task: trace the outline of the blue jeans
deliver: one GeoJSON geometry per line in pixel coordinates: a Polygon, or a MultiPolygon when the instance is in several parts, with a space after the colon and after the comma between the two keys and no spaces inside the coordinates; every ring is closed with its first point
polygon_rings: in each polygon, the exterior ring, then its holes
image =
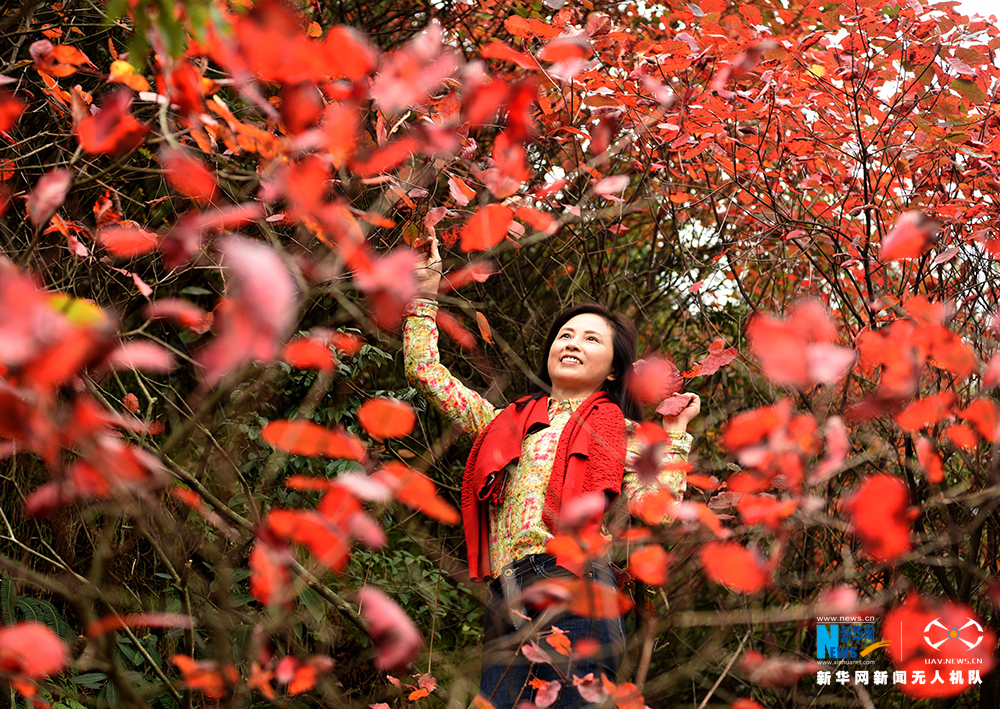
{"type": "MultiPolygon", "coordinates": [[[[515,709],[521,701],[534,701],[535,691],[528,683],[533,677],[546,681],[559,680],[563,685],[556,703],[551,705],[557,709],[575,709],[589,705],[573,685],[573,675],[581,678],[592,672],[599,683],[602,673],[614,682],[625,650],[624,626],[621,618],[602,620],[587,618],[564,611],[557,614],[521,606],[518,598],[520,589],[525,589],[533,583],[546,578],[573,578],[571,573],[555,564],[555,558],[548,555],[533,555],[512,564],[512,574],[489,583],[490,594],[486,609],[482,675],[479,693],[491,702],[496,709],[515,709]],[[549,634],[553,626],[565,632],[572,644],[583,638],[596,639],[600,648],[596,655],[588,658],[565,657],[539,636],[549,634]],[[554,664],[533,663],[521,653],[520,648],[531,640],[544,650],[554,664]]],[[[614,575],[608,562],[598,562],[586,576],[600,583],[617,588],[614,575]]]]}

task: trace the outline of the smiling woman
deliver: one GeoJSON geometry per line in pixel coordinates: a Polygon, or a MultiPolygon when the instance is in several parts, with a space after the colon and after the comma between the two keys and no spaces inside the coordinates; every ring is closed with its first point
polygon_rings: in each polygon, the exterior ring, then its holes
{"type": "Polygon", "coordinates": [[[583,566],[552,555],[550,543],[560,538],[587,539],[606,547],[602,526],[604,511],[620,495],[633,499],[661,486],[679,493],[685,485],[676,464],[686,460],[692,442],[686,426],[701,411],[698,396],[689,393],[686,407],[675,417],[664,418],[663,427],[669,432],[654,485],[641,486],[635,466],[644,449],[636,434],[636,422],[642,411],[630,392],[638,333],[630,318],[593,303],[578,305],[557,315],[547,335],[537,377],[544,387],[501,410],[454,378],[438,359],[435,297],[442,276],[436,241],[431,241],[415,275],[422,296],[410,304],[404,327],[405,372],[417,388],[474,441],[462,482],[462,511],[471,579],[489,584],[480,693],[497,709],[513,708],[524,700],[567,709],[588,704],[589,684],[604,675],[614,682],[625,648],[624,628],[616,606],[617,579],[607,556],[583,566]],[[552,593],[584,594],[593,606],[596,599],[611,599],[602,610],[584,615],[552,609],[552,593]],[[553,659],[533,643],[544,638],[550,646],[567,650],[553,659]],[[543,592],[531,585],[547,578],[558,582],[543,592]]]}

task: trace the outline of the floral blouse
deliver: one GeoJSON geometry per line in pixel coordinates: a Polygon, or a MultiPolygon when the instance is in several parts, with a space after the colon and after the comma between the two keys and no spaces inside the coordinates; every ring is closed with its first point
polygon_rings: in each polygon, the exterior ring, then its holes
{"type": "MultiPolygon", "coordinates": [[[[531,554],[544,553],[551,533],[542,522],[543,504],[559,438],[563,428],[582,399],[558,401],[549,399],[550,426],[527,436],[524,440],[520,459],[508,469],[502,502],[489,508],[489,544],[491,569],[495,576],[506,565],[531,554]]],[[[416,388],[456,425],[474,440],[501,410],[456,379],[440,362],[436,318],[437,304],[431,301],[417,300],[410,304],[402,333],[406,375],[416,388]]],[[[635,498],[662,486],[679,493],[685,486],[684,475],[676,469],[676,463],[687,461],[692,439],[689,433],[671,432],[661,462],[662,471],[653,487],[642,487],[634,467],[643,447],[635,434],[635,422],[625,420],[628,430],[626,459],[622,490],[626,497],[635,498]]]]}

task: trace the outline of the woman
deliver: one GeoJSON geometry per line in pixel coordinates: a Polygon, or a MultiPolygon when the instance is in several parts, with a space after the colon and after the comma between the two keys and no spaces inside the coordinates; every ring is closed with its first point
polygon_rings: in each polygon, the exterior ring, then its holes
{"type": "MultiPolygon", "coordinates": [[[[621,492],[632,497],[644,492],[632,467],[642,449],[633,432],[641,412],[626,389],[636,355],[636,330],[630,319],[596,304],[579,305],[558,315],[547,336],[538,377],[547,388],[500,410],[453,377],[440,361],[437,348],[436,295],[441,277],[441,259],[434,239],[415,274],[421,296],[410,305],[404,327],[405,369],[412,383],[475,442],[463,477],[462,508],[472,580],[490,582],[490,598],[487,606],[481,693],[497,709],[507,709],[534,698],[533,678],[563,683],[556,706],[567,709],[587,705],[572,681],[592,673],[599,683],[601,673],[613,681],[625,647],[622,620],[594,620],[566,612],[556,617],[522,602],[519,593],[541,578],[581,576],[616,588],[615,576],[606,561],[571,570],[558,566],[545,547],[568,513],[587,518],[586,508],[597,500],[596,512],[589,517],[589,527],[599,530],[605,500],[612,500],[621,492]],[[572,643],[588,637],[596,653],[574,653],[571,658],[552,651],[553,643],[541,643],[556,664],[532,663],[521,648],[525,643],[561,633],[572,643]]],[[[700,412],[700,398],[692,393],[681,415],[663,421],[669,440],[662,464],[686,460],[691,441],[686,425],[700,412]]],[[[684,488],[682,475],[663,472],[657,482],[677,492],[684,488]]]]}

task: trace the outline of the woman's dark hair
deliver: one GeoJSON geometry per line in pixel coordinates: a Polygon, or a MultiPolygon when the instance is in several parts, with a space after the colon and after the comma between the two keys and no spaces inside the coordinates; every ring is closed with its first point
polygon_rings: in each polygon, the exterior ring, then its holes
{"type": "Polygon", "coordinates": [[[596,303],[583,303],[560,312],[553,321],[540,354],[540,364],[536,377],[545,384],[547,389],[537,391],[532,398],[537,398],[548,395],[552,385],[547,364],[549,352],[556,337],[562,327],[571,319],[582,314],[594,314],[603,318],[611,327],[613,348],[612,371],[614,379],[605,381],[601,388],[621,409],[625,417],[634,420],[642,420],[642,409],[629,392],[629,382],[633,374],[633,365],[637,357],[637,330],[631,318],[621,313],[614,313],[603,305],[596,303]]]}

